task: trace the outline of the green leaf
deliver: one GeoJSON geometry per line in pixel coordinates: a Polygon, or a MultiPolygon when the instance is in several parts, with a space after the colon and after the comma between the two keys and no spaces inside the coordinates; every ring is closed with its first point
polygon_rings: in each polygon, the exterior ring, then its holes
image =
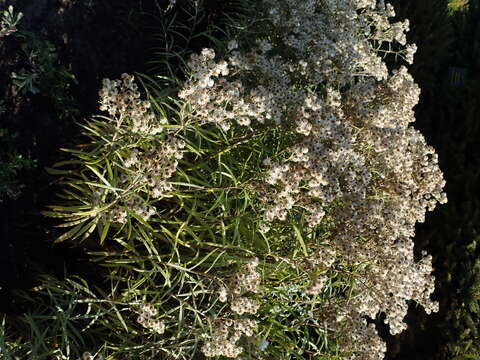
{"type": "MultiPolygon", "coordinates": [[[[73,214],[55,212],[49,211],[41,211],[41,214],[47,217],[58,218],[71,218],[73,214]]],[[[79,216],[79,217],[84,215],[76,215],[79,216]]]]}
{"type": "Polygon", "coordinates": [[[76,233],[82,229],[82,224],[88,219],[86,219],[79,224],[75,226],[75,227],[68,231],[63,234],[54,241],[54,243],[57,243],[62,242],[73,237],[76,233]]]}
{"type": "Polygon", "coordinates": [[[110,162],[108,159],[105,159],[106,166],[108,175],[108,178],[109,182],[113,182],[114,178],[113,176],[113,172],[111,167],[110,162]]]}
{"type": "Polygon", "coordinates": [[[106,223],[103,227],[102,232],[100,236],[100,245],[103,245],[104,243],[104,241],[108,233],[109,228],[111,223],[110,222],[106,222],[106,223]]]}
{"type": "Polygon", "coordinates": [[[57,225],[54,226],[59,228],[64,227],[70,227],[81,223],[86,221],[88,218],[83,217],[78,220],[71,221],[57,225]]]}
{"type": "Polygon", "coordinates": [[[99,218],[95,218],[87,224],[80,229],[71,239],[74,240],[80,237],[81,235],[81,241],[82,241],[88,237],[95,229],[99,220],[99,218]]]}
{"type": "Polygon", "coordinates": [[[97,175],[98,178],[109,188],[115,189],[114,188],[105,178],[97,169],[92,166],[88,165],[85,166],[97,175]]]}
{"type": "Polygon", "coordinates": [[[70,175],[74,173],[74,171],[70,170],[62,170],[46,167],[45,170],[46,170],[48,174],[53,175],[70,175]]]}
{"type": "Polygon", "coordinates": [[[307,247],[303,239],[303,237],[300,231],[296,225],[293,225],[296,237],[302,249],[305,256],[309,256],[308,255],[307,247]]]}

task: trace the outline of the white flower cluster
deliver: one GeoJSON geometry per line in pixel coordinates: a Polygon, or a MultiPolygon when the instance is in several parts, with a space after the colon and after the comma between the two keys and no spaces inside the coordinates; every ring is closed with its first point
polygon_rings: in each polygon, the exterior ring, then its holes
{"type": "Polygon", "coordinates": [[[140,94],[138,91],[138,87],[134,82],[134,76],[124,73],[121,80],[116,80],[104,79],[102,88],[99,92],[100,102],[100,110],[108,112],[111,118],[116,124],[117,128],[117,132],[129,134],[129,132],[154,135],[163,131],[162,123],[156,123],[155,115],[150,110],[150,102],[140,100],[140,94]]]}
{"type": "MultiPolygon", "coordinates": [[[[269,121],[293,126],[300,142],[288,150],[291,155],[287,160],[266,158],[264,162],[266,168],[264,180],[257,188],[265,207],[264,220],[266,224],[286,219],[290,209],[297,207],[307,210],[308,225],[313,227],[322,223],[326,216],[336,223],[329,244],[337,252],[332,257],[307,259],[313,268],[329,268],[335,256],[352,265],[369,264],[357,277],[357,290],[363,294],[348,303],[343,317],[330,321],[353,335],[342,345],[356,359],[381,359],[386,348],[372,325],[366,325],[364,316],[375,318],[377,313],[384,312],[392,334],[399,334],[406,326],[403,320],[407,310],[407,301],[414,300],[424,306],[427,312],[438,311],[438,303],[429,300],[434,288],[430,256],[416,262],[413,258],[413,237],[416,222],[424,222],[426,210],[432,211],[437,203],[446,203],[446,195],[442,192],[445,184],[434,149],[427,145],[422,135],[409,125],[415,120],[413,108],[418,102],[420,90],[404,66],[390,74],[375,44],[394,41],[407,47],[401,51],[410,64],[417,46],[405,44],[409,21],[392,23],[388,20],[395,15],[393,7],[381,0],[327,0],[283,1],[263,0],[263,5],[277,36],[259,39],[255,48],[249,52],[236,51],[237,43],[228,44],[233,51],[227,61],[214,62],[214,51],[207,49],[190,61],[191,79],[178,96],[190,103],[194,113],[203,123],[212,122],[228,130],[234,121],[255,131],[253,119],[265,124],[269,121]]],[[[325,285],[326,277],[318,276],[306,291],[315,295],[325,285]]],[[[245,300],[238,301],[232,310],[250,309],[245,300]]]]}
{"type": "Polygon", "coordinates": [[[120,184],[145,184],[150,190],[153,198],[160,198],[166,192],[170,191],[174,188],[168,181],[175,172],[178,165],[178,160],[183,159],[183,154],[182,150],[185,146],[185,142],[172,136],[164,140],[157,146],[142,152],[134,148],[130,153],[129,157],[125,159],[124,164],[130,171],[125,175],[120,178],[120,184]]]}
{"type": "MultiPolygon", "coordinates": [[[[147,220],[156,213],[155,207],[148,205],[141,197],[133,195],[116,203],[115,205],[111,206],[105,211],[100,214],[102,223],[105,224],[107,221],[122,224],[126,224],[128,220],[128,214],[127,209],[146,221],[147,220]]],[[[98,190],[93,192],[92,197],[92,203],[97,210],[100,207],[106,206],[105,199],[106,190],[98,190]]],[[[95,217],[95,214],[91,215],[95,217]]]]}
{"type": "Polygon", "coordinates": [[[332,246],[327,243],[315,251],[314,254],[303,260],[307,265],[309,269],[313,268],[317,268],[321,269],[325,271],[329,269],[334,263],[336,259],[337,255],[337,251],[332,246]]]}
{"type": "Polygon", "coordinates": [[[194,54],[188,63],[191,79],[185,84],[183,89],[178,94],[181,99],[188,101],[192,108],[196,119],[202,124],[209,123],[214,123],[221,127],[225,131],[230,128],[232,119],[235,119],[238,125],[249,126],[253,118],[261,122],[272,117],[266,105],[268,103],[267,94],[264,88],[260,87],[251,91],[246,98],[240,96],[243,89],[242,83],[235,81],[227,81],[221,76],[226,76],[230,73],[227,61],[214,62],[215,52],[211,49],[204,49],[200,56],[194,54]]]}
{"type": "Polygon", "coordinates": [[[128,210],[146,221],[156,213],[156,209],[147,203],[138,191],[147,191],[153,200],[161,198],[174,189],[169,179],[177,172],[178,160],[183,159],[183,150],[185,146],[185,141],[167,133],[162,141],[154,136],[162,132],[164,126],[169,122],[164,118],[157,120],[154,114],[150,109],[150,102],[140,100],[140,93],[132,75],[122,74],[122,80],[116,80],[104,79],[102,88],[99,93],[100,97],[100,110],[107,111],[114,126],[110,135],[111,144],[123,137],[128,138],[127,142],[129,146],[122,160],[124,168],[119,173],[116,188],[123,189],[111,194],[115,197],[103,198],[97,194],[93,195],[93,201],[96,206],[104,206],[109,202],[115,201],[114,205],[109,207],[105,214],[102,214],[103,221],[107,220],[121,224],[126,224],[128,220],[128,210]],[[148,139],[146,146],[144,139],[148,139]]]}
{"type": "Polygon", "coordinates": [[[246,296],[245,293],[251,292],[254,293],[259,293],[260,275],[255,268],[258,266],[258,259],[255,258],[244,266],[240,272],[234,276],[230,290],[232,298],[231,305],[231,309],[235,314],[241,315],[245,313],[256,314],[260,305],[257,301],[246,296]]]}
{"type": "Polygon", "coordinates": [[[122,201],[122,205],[115,205],[110,209],[105,217],[110,221],[115,222],[121,224],[126,224],[128,220],[128,216],[127,209],[146,221],[152,216],[157,213],[154,207],[147,205],[143,199],[139,197],[133,197],[126,200],[122,201]]]}
{"type": "MultiPolygon", "coordinates": [[[[169,180],[177,169],[179,159],[183,157],[182,149],[185,147],[185,141],[170,136],[159,145],[151,148],[142,152],[136,149],[131,150],[129,157],[124,162],[125,167],[130,171],[120,174],[117,186],[121,188],[127,188],[133,186],[137,188],[148,188],[153,199],[161,198],[174,189],[169,180]]],[[[122,224],[127,223],[127,213],[126,209],[128,209],[146,221],[157,212],[154,207],[146,204],[142,197],[136,196],[132,196],[123,199],[110,209],[108,215],[109,220],[122,224]]]]}
{"type": "Polygon", "coordinates": [[[137,322],[146,328],[147,328],[158,334],[163,334],[165,330],[165,324],[161,321],[155,318],[158,316],[158,311],[150,304],[142,304],[140,308],[139,315],[137,318],[137,322]]]}
{"type": "Polygon", "coordinates": [[[357,312],[354,317],[351,311],[348,315],[346,325],[344,322],[342,328],[332,325],[332,329],[337,329],[342,332],[348,332],[348,336],[344,336],[342,339],[343,351],[350,355],[345,359],[369,359],[382,360],[386,351],[386,345],[378,335],[374,323],[367,324],[367,321],[357,312]]]}
{"type": "Polygon", "coordinates": [[[237,345],[237,343],[243,334],[246,336],[253,336],[255,330],[258,325],[256,320],[246,318],[235,320],[230,319],[218,321],[212,332],[212,339],[204,344],[201,349],[201,350],[206,357],[224,356],[231,358],[236,358],[244,351],[243,347],[237,345]]]}
{"type": "Polygon", "coordinates": [[[337,258],[337,251],[327,242],[317,249],[309,256],[300,259],[296,261],[295,268],[299,269],[307,273],[310,273],[310,285],[306,287],[305,292],[310,295],[317,295],[321,293],[329,278],[327,271],[331,269],[337,258]],[[310,271],[315,270],[313,274],[310,271]]]}
{"type": "MultiPolygon", "coordinates": [[[[226,302],[230,299],[230,309],[235,315],[256,314],[261,304],[255,300],[247,296],[247,292],[260,293],[260,275],[256,269],[259,260],[255,258],[243,266],[239,272],[232,278],[230,287],[221,287],[217,296],[221,302],[226,302]]],[[[206,342],[202,348],[202,351],[206,357],[222,356],[236,358],[243,352],[243,348],[237,345],[242,333],[246,336],[253,336],[254,331],[258,325],[256,320],[248,318],[240,318],[238,319],[230,319],[218,322],[212,332],[210,341],[206,342]]]]}

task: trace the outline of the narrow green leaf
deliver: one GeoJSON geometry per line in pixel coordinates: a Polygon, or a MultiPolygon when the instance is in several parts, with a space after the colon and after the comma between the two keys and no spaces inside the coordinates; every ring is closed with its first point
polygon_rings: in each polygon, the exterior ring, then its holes
{"type": "Polygon", "coordinates": [[[114,179],[113,174],[112,167],[111,169],[110,161],[107,159],[105,159],[106,166],[108,175],[108,179],[110,183],[112,183],[114,179]]]}
{"type": "MultiPolygon", "coordinates": [[[[82,227],[83,222],[79,224],[75,226],[75,227],[68,231],[63,234],[54,241],[54,243],[57,243],[62,242],[73,237],[82,227]]],[[[86,218],[85,221],[87,220],[86,218]]]]}
{"type": "Polygon", "coordinates": [[[300,244],[302,249],[305,256],[308,256],[308,253],[306,245],[303,239],[302,235],[300,231],[296,225],[293,225],[293,226],[295,233],[297,239],[300,244]]]}
{"type": "Polygon", "coordinates": [[[47,217],[58,218],[68,218],[77,217],[77,220],[81,215],[76,215],[75,217],[75,214],[62,213],[49,211],[41,211],[41,214],[47,217]]]}
{"type": "Polygon", "coordinates": [[[86,221],[88,218],[83,217],[78,220],[72,221],[71,221],[57,225],[54,226],[59,228],[66,227],[70,227],[86,221]]]}
{"type": "Polygon", "coordinates": [[[111,188],[113,188],[113,187],[105,178],[99,171],[92,166],[88,165],[85,166],[88,168],[97,175],[98,178],[107,186],[111,188]]]}
{"type": "Polygon", "coordinates": [[[71,170],[62,170],[46,167],[45,166],[45,170],[46,170],[48,174],[53,175],[70,175],[75,172],[71,170]]]}
{"type": "Polygon", "coordinates": [[[94,219],[86,224],[71,237],[71,240],[75,240],[81,236],[81,240],[85,239],[92,233],[96,226],[98,222],[99,218],[94,218],[94,219]]]}
{"type": "Polygon", "coordinates": [[[103,227],[102,232],[100,236],[100,245],[103,245],[106,237],[108,233],[109,228],[111,223],[109,222],[107,222],[103,227]]]}

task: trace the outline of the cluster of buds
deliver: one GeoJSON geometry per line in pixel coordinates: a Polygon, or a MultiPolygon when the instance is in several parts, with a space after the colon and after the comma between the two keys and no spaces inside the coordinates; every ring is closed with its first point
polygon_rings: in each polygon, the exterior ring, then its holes
{"type": "MultiPolygon", "coordinates": [[[[247,296],[247,292],[260,293],[260,275],[256,269],[259,263],[259,259],[255,258],[243,266],[240,272],[235,275],[231,280],[231,286],[227,287],[223,286],[218,290],[218,300],[224,303],[231,299],[230,306],[230,310],[235,314],[239,316],[246,314],[256,314],[260,306],[256,300],[252,299],[247,296]]],[[[208,357],[223,356],[234,358],[238,357],[243,352],[243,348],[237,345],[243,333],[247,337],[253,336],[254,332],[258,325],[256,320],[248,318],[240,318],[235,320],[231,319],[223,320],[216,323],[211,335],[210,341],[206,342],[201,349],[204,355],[208,357]]]]}
{"type": "Polygon", "coordinates": [[[243,347],[236,345],[243,333],[246,336],[253,336],[255,330],[258,325],[256,320],[245,318],[244,319],[234,320],[230,319],[218,321],[212,332],[212,339],[204,344],[201,349],[204,355],[207,357],[223,356],[231,358],[236,358],[244,351],[243,347]]]}
{"type": "Polygon", "coordinates": [[[233,286],[232,290],[232,294],[239,295],[244,292],[248,292],[259,293],[260,291],[259,287],[260,281],[260,275],[256,269],[259,263],[258,258],[254,258],[243,267],[241,272],[235,275],[232,282],[233,286]]]}
{"type": "Polygon", "coordinates": [[[248,292],[259,293],[260,291],[259,285],[260,283],[260,275],[256,269],[259,263],[257,257],[245,265],[240,273],[236,274],[232,280],[231,295],[232,293],[231,309],[235,314],[241,315],[245,313],[256,314],[260,306],[260,304],[255,300],[244,295],[248,292]]]}
{"type": "Polygon", "coordinates": [[[137,133],[148,135],[155,135],[162,132],[166,119],[162,118],[158,123],[154,114],[150,109],[150,102],[140,100],[140,93],[132,75],[123,73],[122,80],[116,80],[104,79],[102,83],[102,88],[99,92],[100,102],[100,110],[107,112],[116,126],[116,131],[114,135],[137,133]]]}
{"type": "Polygon", "coordinates": [[[137,318],[137,322],[146,328],[147,328],[158,334],[163,334],[165,330],[165,324],[161,321],[157,319],[158,311],[150,304],[142,304],[140,308],[140,312],[137,318]]]}
{"type": "Polygon", "coordinates": [[[157,199],[163,196],[166,192],[170,191],[174,188],[168,180],[173,176],[176,171],[178,164],[178,160],[183,159],[183,150],[186,144],[183,140],[172,137],[168,137],[158,146],[141,152],[136,149],[132,150],[129,157],[125,159],[124,164],[130,171],[125,175],[120,178],[121,185],[135,183],[141,185],[145,185],[151,190],[151,194],[153,198],[157,199]]]}

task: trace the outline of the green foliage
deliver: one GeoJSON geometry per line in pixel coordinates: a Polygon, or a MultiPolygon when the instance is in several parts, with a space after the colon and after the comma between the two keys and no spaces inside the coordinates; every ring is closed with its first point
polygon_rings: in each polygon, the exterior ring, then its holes
{"type": "MultiPolygon", "coordinates": [[[[98,359],[205,359],[199,352],[199,348],[204,340],[203,335],[219,318],[215,314],[225,312],[226,305],[217,299],[218,286],[222,283],[219,270],[223,269],[223,276],[239,268],[247,260],[243,257],[227,255],[228,249],[216,248],[207,253],[200,250],[191,252],[191,256],[182,255],[182,264],[176,252],[164,256],[124,254],[103,252],[95,253],[96,260],[105,267],[107,282],[100,287],[94,288],[88,286],[86,281],[78,277],[71,277],[60,280],[44,275],[40,280],[40,285],[28,292],[17,292],[15,296],[20,306],[24,309],[24,315],[4,317],[0,329],[0,353],[6,358],[28,358],[44,360],[57,356],[61,358],[76,359],[86,352],[95,353],[98,359]],[[164,334],[157,334],[137,322],[143,304],[149,304],[158,310],[158,317],[166,326],[164,334]]],[[[243,339],[242,345],[246,348],[246,358],[251,359],[270,359],[272,354],[281,359],[303,359],[310,354],[323,353],[322,359],[335,360],[341,359],[330,331],[311,317],[320,315],[333,294],[338,298],[339,279],[333,277],[324,294],[313,298],[307,296],[301,288],[290,286],[297,281],[286,263],[265,267],[270,279],[265,285],[270,301],[260,309],[260,328],[254,336],[243,339]],[[262,345],[269,349],[263,354],[256,350],[262,345]],[[306,301],[310,306],[301,306],[306,301]],[[265,345],[266,337],[271,340],[265,345]]]]}
{"type": "Polygon", "coordinates": [[[15,133],[11,133],[6,129],[0,129],[0,198],[0,202],[7,198],[16,199],[20,194],[23,187],[22,181],[19,177],[20,172],[31,169],[35,166],[35,160],[32,160],[28,155],[26,156],[18,152],[15,145],[15,138],[19,135],[15,133]]]}
{"type": "Polygon", "coordinates": [[[208,24],[204,0],[197,1],[187,1],[183,2],[181,7],[177,6],[172,7],[171,3],[162,14],[155,19],[159,27],[152,29],[155,46],[151,50],[152,53],[150,59],[146,63],[149,69],[149,73],[155,74],[155,81],[163,87],[170,88],[179,86],[184,75],[182,72],[189,55],[195,50],[199,51],[203,43],[219,41],[212,35],[212,27],[208,24]]]}
{"type": "MultiPolygon", "coordinates": [[[[439,225],[435,232],[439,243],[444,245],[449,251],[439,253],[439,259],[445,266],[445,272],[442,277],[448,284],[444,290],[455,294],[448,303],[446,323],[441,325],[448,341],[443,351],[453,357],[480,356],[480,336],[478,329],[480,322],[480,311],[479,307],[480,293],[480,250],[477,245],[480,240],[480,196],[478,184],[480,183],[478,140],[480,133],[480,128],[478,124],[478,116],[480,109],[477,99],[478,86],[473,86],[464,92],[460,110],[463,117],[462,121],[458,122],[459,112],[455,112],[449,120],[452,127],[456,126],[453,137],[449,137],[448,144],[453,140],[460,151],[447,157],[448,165],[451,170],[449,189],[456,201],[444,209],[441,213],[444,223],[439,225]]],[[[447,144],[445,136],[442,140],[447,144]]]]}
{"type": "Polygon", "coordinates": [[[467,5],[468,7],[468,0],[450,0],[448,3],[448,8],[450,13],[452,14],[456,12],[456,11],[460,11],[463,10],[467,5]]]}
{"type": "Polygon", "coordinates": [[[60,117],[67,117],[76,112],[76,106],[75,101],[70,93],[70,88],[72,84],[77,83],[75,77],[68,71],[66,67],[60,64],[58,54],[54,45],[43,37],[33,33],[24,31],[19,31],[16,36],[20,42],[20,52],[22,68],[18,71],[12,72],[11,76],[12,82],[24,94],[38,94],[49,99],[60,117]]]}
{"type": "MultiPolygon", "coordinates": [[[[95,337],[100,336],[105,339],[109,334],[105,332],[99,333],[97,329],[91,333],[85,331],[95,325],[98,319],[105,315],[116,316],[117,311],[115,302],[109,303],[108,307],[102,308],[102,300],[97,298],[82,278],[73,278],[60,281],[50,277],[46,276],[41,279],[41,285],[29,293],[25,292],[19,292],[14,295],[22,306],[28,306],[27,311],[22,315],[16,318],[4,318],[0,328],[0,355],[7,359],[32,359],[45,360],[54,357],[60,358],[75,359],[88,351],[95,353],[91,347],[96,341],[95,337]]],[[[100,346],[99,351],[105,350],[100,346]]]]}

